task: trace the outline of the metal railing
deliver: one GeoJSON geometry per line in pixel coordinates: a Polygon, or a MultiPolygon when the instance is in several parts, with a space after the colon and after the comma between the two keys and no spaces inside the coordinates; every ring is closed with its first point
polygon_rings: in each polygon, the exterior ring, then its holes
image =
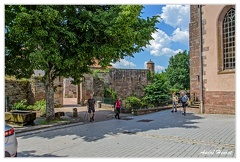
{"type": "Polygon", "coordinates": [[[115,101],[116,100],[110,99],[112,98],[98,97],[94,97],[95,101],[101,101],[102,103],[109,104],[113,105],[115,101]]]}

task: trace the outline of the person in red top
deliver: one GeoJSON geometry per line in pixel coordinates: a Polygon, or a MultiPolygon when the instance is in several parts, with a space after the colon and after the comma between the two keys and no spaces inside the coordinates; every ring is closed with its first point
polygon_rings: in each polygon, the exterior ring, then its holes
{"type": "Polygon", "coordinates": [[[115,103],[116,113],[115,117],[116,119],[120,119],[119,113],[120,115],[121,102],[120,98],[117,98],[117,101],[115,103]]]}

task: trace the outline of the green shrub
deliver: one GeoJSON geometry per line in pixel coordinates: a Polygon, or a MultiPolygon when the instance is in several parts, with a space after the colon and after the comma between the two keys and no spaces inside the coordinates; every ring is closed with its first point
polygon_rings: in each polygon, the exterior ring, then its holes
{"type": "Polygon", "coordinates": [[[33,108],[33,110],[40,111],[41,115],[47,114],[46,113],[46,101],[44,100],[39,100],[41,101],[36,101],[34,105],[31,105],[29,106],[33,108]]]}
{"type": "Polygon", "coordinates": [[[39,112],[43,115],[46,114],[46,101],[44,100],[36,101],[34,105],[27,105],[27,101],[28,100],[24,99],[19,102],[14,103],[13,108],[15,110],[28,110],[41,111],[39,112]]]}
{"type": "Polygon", "coordinates": [[[105,98],[109,98],[113,101],[111,102],[115,102],[117,98],[117,92],[110,88],[106,88],[105,86],[104,91],[104,96],[105,98]]]}
{"type": "Polygon", "coordinates": [[[13,108],[13,110],[28,110],[27,104],[27,100],[25,99],[22,100],[18,102],[14,103],[13,108]]]}
{"type": "Polygon", "coordinates": [[[142,105],[141,100],[138,98],[134,96],[130,96],[126,98],[123,102],[126,108],[130,108],[135,109],[140,108],[142,105]]]}

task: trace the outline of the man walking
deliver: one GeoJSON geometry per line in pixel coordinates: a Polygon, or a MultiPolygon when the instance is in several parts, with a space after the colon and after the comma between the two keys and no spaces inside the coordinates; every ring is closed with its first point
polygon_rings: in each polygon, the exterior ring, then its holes
{"type": "Polygon", "coordinates": [[[95,100],[92,95],[91,95],[89,99],[88,100],[88,111],[90,119],[90,122],[94,121],[95,106],[95,100]]]}
{"type": "Polygon", "coordinates": [[[187,103],[189,99],[187,95],[186,96],[185,92],[180,93],[182,94],[181,103],[182,101],[183,113],[181,114],[186,115],[186,109],[187,103]]]}
{"type": "Polygon", "coordinates": [[[171,112],[174,112],[174,108],[176,113],[177,112],[178,98],[176,94],[176,93],[175,91],[172,95],[172,108],[171,112]]]}

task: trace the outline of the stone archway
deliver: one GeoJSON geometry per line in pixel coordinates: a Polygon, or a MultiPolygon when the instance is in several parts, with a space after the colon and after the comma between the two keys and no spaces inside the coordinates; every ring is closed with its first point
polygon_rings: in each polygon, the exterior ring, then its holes
{"type": "Polygon", "coordinates": [[[63,78],[63,91],[62,89],[63,106],[72,105],[77,105],[78,103],[78,95],[79,97],[78,92],[79,94],[78,90],[78,87],[80,86],[72,84],[71,83],[72,78],[63,78]]]}

